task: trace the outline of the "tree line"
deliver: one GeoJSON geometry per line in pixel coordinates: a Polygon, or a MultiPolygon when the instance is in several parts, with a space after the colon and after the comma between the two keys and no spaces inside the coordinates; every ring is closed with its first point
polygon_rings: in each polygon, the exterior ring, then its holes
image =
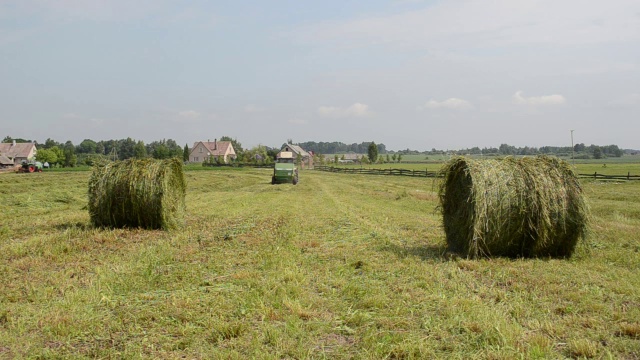
{"type": "MultiPolygon", "coordinates": [[[[340,142],[320,142],[308,141],[306,142],[301,142],[297,144],[307,151],[311,151],[315,153],[324,154],[339,154],[348,153],[367,154],[371,142],[366,142],[347,144],[340,142]]],[[[387,153],[386,146],[382,143],[377,144],[377,148],[379,153],[383,154],[387,153]]]]}
{"type": "MultiPolygon", "coordinates": [[[[523,155],[551,155],[573,157],[577,159],[590,159],[588,158],[600,159],[606,157],[622,157],[625,152],[616,145],[599,146],[594,144],[587,146],[583,143],[575,144],[573,148],[570,146],[565,147],[551,146],[543,146],[539,148],[526,146],[522,147],[517,147],[503,143],[497,148],[482,148],[476,147],[453,151],[450,153],[494,156],[523,155]]],[[[445,153],[447,152],[433,149],[429,154],[434,154],[445,153]]]]}
{"type": "MultiPolygon", "coordinates": [[[[156,140],[146,144],[141,140],[136,140],[131,138],[94,141],[90,139],[86,139],[76,145],[69,141],[62,143],[50,138],[42,143],[28,139],[6,136],[2,142],[36,142],[38,149],[37,160],[55,165],[70,167],[81,165],[91,165],[101,159],[122,160],[132,158],[144,158],[149,157],[160,159],[179,157],[188,162],[190,149],[188,143],[182,147],[173,139],[156,140]]],[[[588,146],[583,143],[565,147],[552,146],[532,147],[517,147],[504,143],[497,147],[475,147],[458,150],[438,150],[434,148],[429,151],[420,151],[408,149],[396,151],[387,150],[383,143],[367,142],[347,144],[341,142],[320,142],[308,141],[296,143],[307,151],[311,151],[317,156],[324,154],[343,154],[347,153],[368,154],[358,161],[371,162],[400,162],[403,155],[420,154],[430,155],[447,154],[499,156],[516,155],[535,155],[544,154],[560,156],[573,156],[577,159],[613,157],[621,157],[625,152],[616,145],[597,146],[593,144],[588,146]]],[[[277,153],[287,143],[294,143],[290,138],[279,148],[260,145],[245,150],[237,139],[224,135],[219,141],[231,141],[237,156],[235,161],[248,163],[255,162],[268,162],[275,159],[277,153]]],[[[336,156],[333,160],[336,162],[341,158],[336,156]]],[[[321,164],[324,159],[318,159],[321,164]]]]}

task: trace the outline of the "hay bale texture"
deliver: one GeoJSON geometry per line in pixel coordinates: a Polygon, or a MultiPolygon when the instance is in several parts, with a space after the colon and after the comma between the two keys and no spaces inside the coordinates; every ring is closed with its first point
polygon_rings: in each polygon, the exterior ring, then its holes
{"type": "Polygon", "coordinates": [[[471,258],[487,256],[532,257],[570,257],[579,241],[587,236],[589,212],[579,181],[567,162],[554,157],[541,156],[516,159],[511,157],[500,160],[473,160],[462,157],[453,158],[440,170],[445,180],[440,184],[439,195],[448,250],[471,258]]]}
{"type": "Polygon", "coordinates": [[[89,201],[88,208],[92,222],[95,226],[118,227],[138,227],[150,229],[174,229],[183,224],[185,205],[186,183],[182,163],[176,158],[167,160],[141,159],[131,159],[95,165],[89,181],[89,201]]]}

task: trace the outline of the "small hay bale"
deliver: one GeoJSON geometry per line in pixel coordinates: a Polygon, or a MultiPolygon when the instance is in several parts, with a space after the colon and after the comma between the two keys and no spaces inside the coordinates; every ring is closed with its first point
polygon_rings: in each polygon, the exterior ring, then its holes
{"type": "Polygon", "coordinates": [[[94,167],[89,182],[88,196],[89,200],[88,208],[92,223],[96,226],[117,227],[138,227],[152,229],[175,229],[182,225],[184,217],[185,207],[186,183],[182,164],[177,158],[166,160],[142,159],[133,159],[99,164],[94,167]]]}
{"type": "Polygon", "coordinates": [[[509,156],[503,160],[473,160],[462,157],[454,158],[444,165],[440,172],[445,177],[439,188],[439,195],[448,250],[472,258],[484,256],[533,257],[568,257],[572,255],[578,241],[587,237],[589,212],[579,181],[567,162],[554,157],[540,156],[516,159],[509,156]]]}

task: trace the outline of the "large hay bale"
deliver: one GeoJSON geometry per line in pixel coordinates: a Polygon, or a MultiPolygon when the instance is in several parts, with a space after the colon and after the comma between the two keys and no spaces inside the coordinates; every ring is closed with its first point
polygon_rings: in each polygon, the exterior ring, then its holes
{"type": "Polygon", "coordinates": [[[99,164],[94,167],[89,182],[89,201],[88,208],[92,223],[96,226],[121,227],[139,227],[153,229],[173,229],[179,227],[183,222],[185,206],[186,182],[182,163],[176,158],[167,160],[144,159],[140,160],[135,159],[99,164]]]}
{"type": "Polygon", "coordinates": [[[554,157],[540,156],[516,159],[511,157],[501,160],[473,160],[462,157],[453,158],[440,170],[445,180],[440,184],[439,195],[448,250],[471,258],[483,256],[536,257],[542,256],[561,257],[571,256],[579,240],[587,236],[589,212],[579,181],[567,162],[554,157]]]}

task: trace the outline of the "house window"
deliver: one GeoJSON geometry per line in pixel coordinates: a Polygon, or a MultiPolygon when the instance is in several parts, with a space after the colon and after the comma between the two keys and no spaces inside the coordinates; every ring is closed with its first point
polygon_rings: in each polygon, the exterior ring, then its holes
{"type": "Polygon", "coordinates": [[[199,149],[200,154],[201,153],[203,152],[203,148],[201,146],[199,149]]]}

